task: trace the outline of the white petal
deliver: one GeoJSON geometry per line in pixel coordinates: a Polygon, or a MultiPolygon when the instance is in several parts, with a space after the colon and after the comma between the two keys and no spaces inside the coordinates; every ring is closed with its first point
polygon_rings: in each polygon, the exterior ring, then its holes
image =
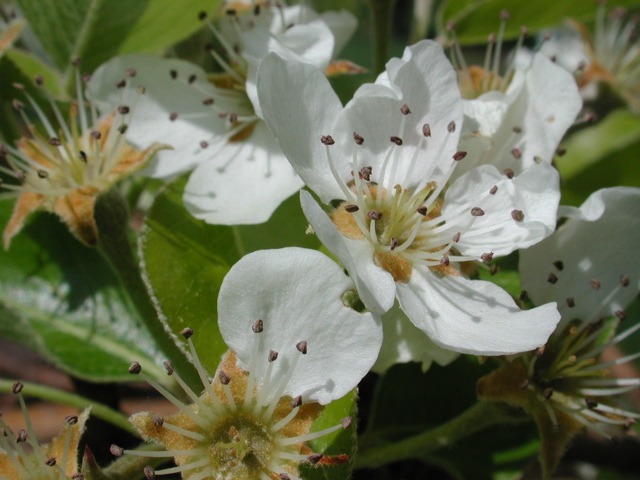
{"type": "Polygon", "coordinates": [[[249,140],[233,143],[210,160],[199,165],[191,175],[185,189],[183,200],[188,211],[197,218],[204,219],[207,223],[228,225],[261,223],[267,221],[280,203],[304,186],[263,122],[258,122],[249,140]]]}
{"type": "MultiPolygon", "coordinates": [[[[88,93],[101,109],[110,110],[124,103],[132,108],[132,115],[126,137],[136,148],[146,148],[153,142],[162,142],[170,145],[175,149],[159,152],[150,165],[143,173],[154,177],[165,178],[184,172],[209,159],[228,146],[225,137],[227,131],[226,120],[220,118],[212,108],[201,103],[204,99],[215,96],[222,109],[229,105],[214,94],[213,86],[207,81],[207,74],[200,68],[187,62],[173,59],[162,59],[148,55],[128,55],[113,59],[97,69],[88,85],[88,93]],[[118,90],[114,84],[122,79],[127,79],[127,88],[118,90]],[[136,77],[130,78],[125,76],[126,68],[136,68],[136,77]],[[200,146],[201,141],[207,141],[211,146],[205,149],[200,146]],[[138,95],[137,90],[140,86],[145,88],[145,95],[138,95]],[[171,79],[170,70],[177,71],[177,79],[171,79]],[[191,75],[196,75],[196,80],[191,83],[187,82],[191,75]],[[179,114],[174,121],[169,120],[172,113],[179,114]]],[[[246,101],[245,111],[232,110],[239,114],[253,113],[251,105],[246,101]]]]}
{"type": "Polygon", "coordinates": [[[367,309],[381,315],[392,307],[395,296],[395,282],[390,274],[376,265],[373,260],[374,249],[370,242],[364,239],[360,240],[349,239],[340,234],[334,224],[308,192],[301,190],[301,207],[321,242],[327,248],[338,258],[353,279],[360,297],[367,309]]]}
{"type": "MultiPolygon", "coordinates": [[[[525,248],[540,241],[551,233],[555,227],[555,219],[560,195],[557,170],[546,164],[540,164],[527,170],[517,177],[509,179],[493,167],[488,165],[477,167],[456,180],[447,192],[442,213],[443,217],[462,218],[464,223],[472,218],[470,212],[472,208],[479,207],[484,211],[484,215],[476,218],[470,230],[462,233],[458,247],[461,253],[475,256],[491,252],[499,256],[508,254],[518,248],[525,248]],[[512,215],[517,210],[524,214],[523,221],[515,221],[512,215]],[[493,195],[489,194],[493,186],[497,186],[497,192],[493,195]]],[[[452,235],[460,230],[460,223],[451,225],[452,235]]]]}
{"type": "Polygon", "coordinates": [[[258,384],[265,382],[269,351],[274,350],[280,354],[273,364],[273,373],[268,382],[269,396],[274,394],[280,382],[286,380],[287,366],[291,365],[295,356],[300,356],[296,367],[286,384],[284,394],[325,404],[341,397],[353,389],[374,363],[382,340],[382,328],[380,318],[370,313],[359,313],[344,305],[341,297],[344,292],[353,288],[353,283],[332,260],[317,251],[294,248],[254,252],[242,258],[226,276],[221,287],[218,302],[219,326],[225,342],[235,351],[242,366],[258,378],[258,384]],[[295,348],[299,341],[308,341],[308,353],[304,356],[295,348]],[[257,334],[251,330],[258,318],[264,321],[264,332],[257,334]]]}
{"type": "Polygon", "coordinates": [[[434,361],[442,366],[446,366],[458,357],[458,353],[443,348],[433,343],[425,333],[413,325],[396,302],[392,309],[384,315],[382,319],[384,336],[381,349],[377,360],[372,370],[378,373],[382,373],[395,364],[414,361],[421,362],[423,371],[427,370],[434,361]]]}
{"type": "Polygon", "coordinates": [[[339,11],[329,11],[321,13],[321,18],[330,29],[334,36],[334,49],[331,56],[334,58],[341,52],[345,45],[355,32],[358,23],[356,16],[345,10],[339,11]]]}
{"type": "Polygon", "coordinates": [[[557,301],[564,320],[578,318],[587,321],[614,314],[618,310],[624,310],[640,291],[640,216],[640,189],[627,187],[615,187],[600,190],[591,195],[580,208],[563,209],[563,214],[569,217],[554,234],[542,242],[520,253],[520,267],[523,287],[535,304],[557,301]],[[621,275],[629,275],[630,285],[622,288],[620,281],[621,275]],[[557,283],[551,284],[547,280],[551,272],[558,278],[557,283]],[[591,280],[598,280],[601,285],[598,291],[592,287],[591,280]],[[569,309],[566,298],[573,298],[576,306],[569,309]],[[560,260],[564,267],[561,271],[552,264],[560,260]]]}
{"type": "Polygon", "coordinates": [[[534,349],[544,344],[560,319],[555,304],[548,304],[531,310],[521,311],[507,292],[491,282],[466,279],[460,276],[447,275],[441,277],[425,268],[417,267],[408,283],[398,283],[397,294],[402,308],[414,325],[426,333],[434,342],[442,347],[458,352],[480,355],[499,355],[516,353],[534,349]]]}
{"type": "MultiPolygon", "coordinates": [[[[258,93],[263,115],[271,131],[278,141],[283,151],[306,185],[316,192],[325,203],[344,196],[338,184],[327,167],[327,155],[325,147],[320,140],[322,136],[330,133],[334,121],[342,109],[340,101],[322,72],[312,66],[286,61],[274,54],[269,54],[261,64],[258,75],[258,93]]],[[[335,154],[339,156],[339,148],[335,148],[335,154]]]]}
{"type": "Polygon", "coordinates": [[[381,84],[363,87],[345,108],[344,115],[340,118],[332,135],[337,138],[342,138],[342,143],[348,147],[345,157],[350,159],[353,148],[364,151],[362,155],[367,166],[372,166],[374,180],[392,187],[397,183],[406,188],[412,188],[425,181],[441,179],[433,176],[434,166],[439,166],[444,173],[448,173],[452,157],[456,150],[462,122],[462,103],[457,85],[455,72],[439,44],[431,41],[423,41],[406,49],[403,59],[392,59],[387,64],[387,76],[380,76],[381,84]],[[389,175],[381,179],[381,167],[387,153],[393,146],[394,152],[391,161],[392,166],[386,171],[389,175]],[[364,144],[358,148],[349,137],[355,131],[364,138],[364,144]],[[395,147],[390,140],[392,136],[401,137],[403,146],[395,147]],[[432,137],[424,138],[422,127],[429,123],[432,137]],[[403,116],[399,111],[403,105],[407,105],[412,113],[403,116]],[[453,121],[458,127],[455,132],[448,132],[448,124],[453,121]],[[390,81],[391,88],[385,86],[390,81]]]}

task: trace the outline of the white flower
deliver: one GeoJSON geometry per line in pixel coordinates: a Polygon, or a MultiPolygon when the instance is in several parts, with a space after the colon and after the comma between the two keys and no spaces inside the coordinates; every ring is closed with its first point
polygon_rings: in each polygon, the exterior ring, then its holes
{"type": "Polygon", "coordinates": [[[262,5],[254,8],[247,5],[242,10],[230,10],[219,27],[210,24],[210,28],[227,55],[221,55],[213,48],[208,49],[224,72],[208,75],[201,68],[183,61],[138,55],[116,58],[99,69],[92,80],[89,89],[93,97],[109,106],[122,103],[122,95],[126,97],[130,88],[117,91],[112,86],[125,77],[125,72],[136,73],[126,81],[128,87],[144,86],[148,94],[138,105],[136,115],[141,121],[127,133],[135,144],[144,144],[150,139],[160,139],[174,147],[173,151],[162,152],[145,172],[152,177],[166,178],[195,169],[185,189],[184,200],[186,208],[196,217],[215,224],[245,224],[265,222],[280,203],[302,187],[302,183],[289,164],[261,118],[255,91],[256,70],[266,53],[272,49],[289,58],[308,63],[323,71],[355,29],[356,19],[347,12],[329,12],[319,15],[306,6],[283,7],[262,5]]]}
{"type": "Polygon", "coordinates": [[[311,427],[325,405],[351,391],[372,366],[379,350],[382,338],[382,327],[378,317],[370,313],[358,313],[345,304],[344,298],[354,285],[335,263],[319,252],[295,248],[279,250],[255,252],[244,257],[233,267],[223,281],[218,301],[218,321],[223,337],[231,349],[224,357],[212,382],[200,361],[191,339],[194,330],[185,329],[182,333],[187,340],[194,364],[202,381],[204,393],[195,392],[188,387],[169,362],[164,363],[168,373],[176,379],[193,403],[187,406],[142,372],[141,364],[133,363],[129,372],[141,375],[179,408],[178,413],[165,418],[145,412],[134,415],[131,420],[147,440],[159,442],[167,448],[165,452],[124,451],[116,446],[111,448],[113,453],[174,458],[177,466],[155,471],[147,467],[145,473],[149,475],[180,473],[186,479],[264,480],[273,478],[299,480],[298,464],[305,462],[320,465],[331,465],[349,460],[346,455],[328,456],[317,454],[305,443],[351,426],[351,419],[347,418],[326,429],[312,432],[311,427]]]}
{"type": "Polygon", "coordinates": [[[451,55],[458,75],[458,81],[464,100],[464,110],[465,116],[459,148],[469,154],[455,175],[460,175],[477,165],[488,164],[494,165],[501,171],[508,168],[518,174],[527,168],[542,162],[550,163],[564,134],[573,123],[582,106],[581,98],[573,76],[544,55],[535,53],[526,58],[518,53],[527,30],[524,28],[515,51],[505,66],[501,66],[502,34],[508,15],[504,11],[498,37],[491,36],[483,66],[468,65],[454,36],[451,55]]]}
{"type": "Polygon", "coordinates": [[[638,248],[640,240],[640,189],[628,187],[615,187],[596,191],[579,207],[560,207],[559,217],[567,219],[554,234],[538,244],[520,252],[520,268],[523,288],[536,305],[551,301],[557,301],[564,323],[576,318],[588,323],[613,315],[624,316],[624,309],[637,295],[640,290],[640,252],[638,248]]]}
{"type": "Polygon", "coordinates": [[[415,326],[427,334],[436,345],[459,352],[486,355],[523,351],[544,344],[560,317],[552,304],[531,312],[521,312],[508,294],[493,283],[467,279],[461,270],[463,263],[490,259],[536,243],[553,231],[558,198],[557,173],[545,165],[534,166],[513,179],[499,172],[494,166],[485,165],[464,174],[442,194],[453,171],[465,152],[456,152],[458,140],[457,126],[462,121],[462,105],[453,70],[438,44],[426,41],[406,49],[403,59],[392,59],[376,84],[364,85],[344,110],[326,79],[313,68],[269,55],[260,67],[258,91],[265,119],[297,172],[326,205],[337,198],[341,204],[328,216],[306,191],[301,194],[303,209],[316,234],[348,270],[367,309],[382,314],[391,308],[396,297],[401,308],[415,326]]]}

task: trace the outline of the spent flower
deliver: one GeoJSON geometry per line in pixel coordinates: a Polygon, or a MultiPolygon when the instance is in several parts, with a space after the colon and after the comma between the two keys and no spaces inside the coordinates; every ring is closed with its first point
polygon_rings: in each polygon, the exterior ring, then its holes
{"type": "Polygon", "coordinates": [[[210,75],[197,66],[184,61],[139,55],[131,55],[114,59],[96,72],[89,88],[93,97],[110,107],[122,101],[112,85],[121,81],[127,69],[135,68],[137,76],[129,81],[131,86],[142,85],[149,92],[135,114],[142,121],[128,132],[132,141],[139,145],[160,139],[172,145],[175,150],[161,153],[146,172],[153,177],[166,178],[192,170],[184,195],[185,207],[196,217],[215,224],[252,224],[266,221],[281,202],[300,189],[303,184],[289,164],[262,120],[256,93],[256,70],[267,52],[273,50],[287,58],[310,64],[324,71],[355,29],[356,19],[346,11],[318,14],[305,4],[286,7],[270,2],[251,5],[244,1],[227,5],[226,14],[219,23],[207,22],[211,32],[224,51],[222,55],[211,46],[206,47],[222,71],[210,75]]]}
{"type": "Polygon", "coordinates": [[[324,203],[337,205],[328,215],[305,190],[301,195],[303,209],[316,234],[348,270],[367,309],[382,315],[391,309],[396,298],[404,314],[438,346],[458,352],[489,355],[529,350],[544,343],[560,318],[552,303],[535,312],[521,312],[509,295],[491,282],[470,279],[465,275],[481,263],[538,242],[553,230],[558,199],[557,174],[548,164],[537,165],[516,176],[487,164],[471,170],[449,185],[448,181],[459,162],[463,162],[467,152],[457,150],[462,113],[462,105],[453,69],[438,44],[426,40],[406,49],[403,59],[392,59],[375,84],[363,85],[344,109],[325,78],[311,67],[283,60],[273,53],[264,60],[259,75],[258,91],[265,119],[299,175],[324,203]]]}
{"type": "MultiPolygon", "coordinates": [[[[112,446],[113,453],[174,458],[177,466],[155,471],[146,469],[156,475],[179,473],[190,480],[235,479],[299,479],[299,464],[304,463],[319,466],[348,462],[347,455],[326,456],[315,452],[308,442],[351,427],[352,419],[348,417],[323,430],[313,431],[312,427],[325,405],[349,393],[374,363],[381,341],[380,319],[369,313],[358,313],[345,304],[344,295],[354,288],[352,283],[333,262],[319,252],[294,248],[272,251],[262,251],[247,255],[234,266],[223,282],[218,303],[219,324],[223,337],[232,350],[225,354],[211,381],[194,348],[191,328],[183,330],[193,362],[200,376],[205,391],[201,394],[190,389],[168,361],[164,366],[182,387],[192,403],[185,404],[149,377],[144,377],[178,408],[178,413],[164,418],[150,413],[137,413],[130,419],[146,439],[163,444],[168,451],[154,453],[123,450],[112,446]]],[[[139,363],[133,363],[130,373],[145,375],[139,363]]]]}
{"type": "MultiPolygon", "coordinates": [[[[115,110],[100,119],[94,104],[85,102],[83,85],[89,78],[76,71],[77,98],[69,107],[68,121],[53,99],[42,89],[49,99],[49,106],[53,112],[53,118],[49,117],[32,96],[22,85],[15,85],[26,97],[27,105],[16,99],[13,103],[29,131],[29,135],[18,140],[15,147],[5,144],[1,145],[0,155],[7,166],[0,165],[1,172],[15,179],[18,183],[3,183],[1,187],[17,196],[13,214],[4,230],[4,248],[8,249],[12,239],[22,228],[28,215],[38,210],[45,210],[57,214],[80,241],[89,246],[96,246],[100,236],[94,219],[94,207],[98,196],[107,191],[117,182],[144,167],[157,151],[168,146],[157,143],[148,144],[144,150],[135,149],[126,143],[124,134],[128,128],[133,105],[120,104],[115,110]],[[36,113],[39,123],[32,123],[27,114],[28,108],[36,113]]],[[[36,77],[36,83],[42,86],[42,77],[36,77]]],[[[145,92],[139,91],[138,96],[145,92]]]]}
{"type": "Polygon", "coordinates": [[[0,477],[9,480],[80,480],[84,477],[78,472],[78,446],[88,418],[90,409],[86,409],[79,415],[70,415],[65,418],[65,422],[60,434],[48,444],[42,445],[38,443],[35,431],[22,394],[23,384],[17,381],[13,386],[13,393],[17,395],[23,412],[27,429],[14,433],[0,415],[0,426],[2,430],[0,437],[0,477]]]}

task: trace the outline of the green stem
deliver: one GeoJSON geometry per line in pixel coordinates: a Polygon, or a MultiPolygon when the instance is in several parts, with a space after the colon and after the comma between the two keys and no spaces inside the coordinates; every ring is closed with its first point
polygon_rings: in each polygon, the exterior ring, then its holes
{"type": "Polygon", "coordinates": [[[493,425],[504,423],[519,423],[528,418],[506,404],[498,402],[480,401],[457,417],[442,425],[399,442],[382,445],[377,445],[374,438],[363,435],[360,449],[355,460],[355,468],[376,468],[394,462],[407,459],[423,457],[440,448],[451,445],[459,440],[493,425]],[[373,446],[368,448],[364,447],[368,443],[373,446]]]}
{"type": "MultiPolygon", "coordinates": [[[[99,9],[102,3],[97,0],[91,0],[81,29],[76,38],[72,54],[69,60],[70,62],[77,58],[81,58],[84,53],[90,39],[90,35],[94,30],[95,24],[102,19],[99,14],[99,9]]],[[[63,83],[65,91],[74,96],[75,76],[75,67],[70,63],[65,70],[63,83]]]]}
{"type": "Polygon", "coordinates": [[[175,343],[170,335],[165,329],[151,300],[146,287],[142,279],[141,273],[128,236],[128,224],[129,216],[127,204],[117,188],[113,188],[111,191],[101,196],[96,203],[95,212],[95,218],[100,238],[98,249],[103,255],[127,291],[144,323],[158,347],[174,365],[184,380],[197,391],[202,388],[197,372],[194,367],[175,343]]]}
{"type": "MultiPolygon", "coordinates": [[[[92,406],[91,415],[102,419],[134,435],[139,437],[139,434],[128,421],[127,417],[119,412],[99,403],[78,395],[54,388],[41,385],[29,382],[21,382],[24,386],[22,393],[26,396],[47,400],[81,409],[92,406]]],[[[0,379],[0,393],[11,393],[14,381],[4,379],[0,379]]]]}
{"type": "Polygon", "coordinates": [[[395,0],[368,0],[369,2],[372,20],[372,24],[374,35],[374,65],[375,73],[379,74],[385,69],[385,65],[389,57],[392,28],[393,15],[395,0]]]}
{"type": "Polygon", "coordinates": [[[433,0],[414,0],[413,13],[413,17],[411,25],[411,32],[409,42],[410,44],[414,44],[427,37],[433,8],[433,0]]]}

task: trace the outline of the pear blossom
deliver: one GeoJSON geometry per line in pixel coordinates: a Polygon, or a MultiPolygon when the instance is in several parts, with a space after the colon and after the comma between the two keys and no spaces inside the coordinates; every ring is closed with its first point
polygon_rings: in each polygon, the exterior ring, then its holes
{"type": "Polygon", "coordinates": [[[325,246],[340,260],[349,273],[366,308],[381,315],[390,310],[396,299],[405,315],[439,347],[458,352],[491,355],[528,350],[544,344],[560,318],[553,303],[523,313],[507,293],[491,282],[470,279],[464,274],[473,270],[478,263],[539,242],[553,230],[559,196],[556,171],[541,163],[516,176],[507,175],[489,164],[473,169],[448,186],[449,177],[467,153],[457,150],[462,114],[462,104],[452,68],[439,45],[425,40],[406,50],[402,59],[392,59],[375,84],[364,85],[344,109],[325,78],[313,68],[284,60],[272,53],[264,60],[259,73],[258,92],[265,119],[299,175],[324,203],[338,205],[328,215],[306,191],[301,192],[302,207],[312,227],[325,246]]]}
{"type": "MultiPolygon", "coordinates": [[[[96,246],[100,237],[94,218],[94,208],[97,197],[108,190],[117,182],[143,168],[159,150],[168,147],[159,143],[150,143],[138,150],[127,144],[124,135],[129,125],[134,104],[120,104],[104,116],[100,117],[94,104],[86,105],[82,85],[89,77],[84,78],[76,71],[77,98],[70,107],[68,122],[50,95],[49,104],[54,113],[54,118],[49,118],[31,95],[20,85],[15,85],[24,95],[29,106],[37,115],[40,125],[32,123],[25,111],[25,104],[19,100],[14,100],[13,104],[31,133],[16,142],[16,148],[4,143],[0,147],[0,153],[9,167],[0,166],[0,171],[20,182],[0,184],[12,196],[17,196],[13,214],[4,230],[4,248],[9,249],[12,238],[20,232],[28,216],[34,211],[45,210],[56,214],[65,222],[74,236],[88,246],[96,246]]],[[[133,101],[145,92],[138,90],[133,101]]],[[[42,77],[36,77],[36,83],[42,85],[42,77]]]]}
{"type": "Polygon", "coordinates": [[[184,198],[185,207],[196,217],[214,224],[252,224],[266,221],[281,202],[300,189],[303,184],[284,156],[262,120],[256,93],[256,70],[268,51],[275,51],[289,59],[307,63],[324,71],[355,29],[356,19],[346,11],[318,14],[306,5],[283,7],[270,2],[254,4],[234,2],[227,6],[225,17],[217,25],[209,23],[209,28],[225,53],[220,55],[213,46],[207,48],[221,69],[221,73],[208,74],[201,68],[184,61],[140,55],[130,55],[114,59],[96,72],[90,86],[92,97],[108,107],[122,103],[122,98],[139,86],[144,86],[148,94],[137,108],[136,115],[141,121],[129,131],[129,138],[136,145],[158,140],[171,144],[175,150],[162,152],[144,173],[153,177],[165,179],[193,170],[185,189],[184,198]],[[137,76],[126,80],[128,88],[117,91],[112,87],[134,68],[137,76]]]}
{"type": "Polygon", "coordinates": [[[86,409],[79,415],[70,415],[66,417],[61,433],[48,444],[39,445],[22,393],[24,386],[21,382],[15,382],[13,386],[13,393],[17,395],[24,415],[27,429],[14,433],[0,415],[0,426],[3,430],[0,434],[0,478],[11,480],[60,480],[81,479],[82,475],[78,473],[79,467],[77,458],[80,439],[91,409],[86,409]]]}
{"type": "Polygon", "coordinates": [[[561,324],[543,348],[506,361],[498,370],[480,380],[478,387],[481,398],[508,402],[518,405],[534,416],[542,438],[542,463],[547,474],[554,470],[567,444],[585,426],[609,439],[611,428],[626,429],[640,417],[640,413],[622,408],[612,397],[640,387],[640,378],[616,378],[611,376],[610,369],[640,357],[640,352],[607,361],[600,358],[602,352],[640,330],[640,322],[616,334],[616,330],[625,318],[624,309],[640,292],[640,258],[637,247],[640,237],[640,220],[636,217],[640,206],[640,188],[617,187],[596,191],[580,208],[564,207],[559,216],[568,218],[555,233],[540,243],[521,252],[520,268],[523,286],[534,305],[557,300],[562,316],[561,324]]]}
{"type": "Polygon", "coordinates": [[[462,130],[459,149],[469,153],[464,162],[455,174],[460,175],[477,165],[492,164],[500,170],[511,169],[517,174],[534,165],[543,162],[550,163],[562,138],[567,130],[574,122],[582,106],[581,98],[573,76],[541,53],[533,53],[527,58],[519,54],[527,29],[523,27],[516,48],[504,67],[501,63],[503,35],[509,12],[503,11],[498,36],[490,35],[483,66],[468,65],[461,48],[455,38],[455,32],[452,25],[451,57],[458,75],[458,81],[464,101],[464,124],[462,130]]]}
{"type": "Polygon", "coordinates": [[[342,397],[353,389],[374,363],[382,338],[380,319],[375,314],[355,312],[344,300],[354,285],[335,263],[319,252],[295,248],[255,252],[244,257],[233,267],[223,281],[218,301],[218,322],[224,339],[231,349],[224,356],[211,382],[208,372],[201,362],[191,340],[194,330],[187,328],[181,332],[187,341],[192,359],[203,385],[203,393],[195,392],[188,387],[170,362],[165,362],[165,369],[182,387],[192,403],[186,405],[145,374],[142,366],[135,361],[128,371],[141,375],[178,408],[178,413],[165,417],[142,411],[130,418],[145,439],[161,443],[167,450],[163,452],[128,451],[113,445],[112,453],[176,459],[177,466],[154,471],[149,466],[145,470],[146,477],[177,473],[190,480],[216,479],[261,480],[274,478],[299,480],[299,466],[302,462],[318,466],[330,466],[348,461],[347,455],[325,456],[315,452],[307,442],[350,427],[352,419],[348,417],[323,430],[313,432],[311,427],[325,405],[342,397]]]}

